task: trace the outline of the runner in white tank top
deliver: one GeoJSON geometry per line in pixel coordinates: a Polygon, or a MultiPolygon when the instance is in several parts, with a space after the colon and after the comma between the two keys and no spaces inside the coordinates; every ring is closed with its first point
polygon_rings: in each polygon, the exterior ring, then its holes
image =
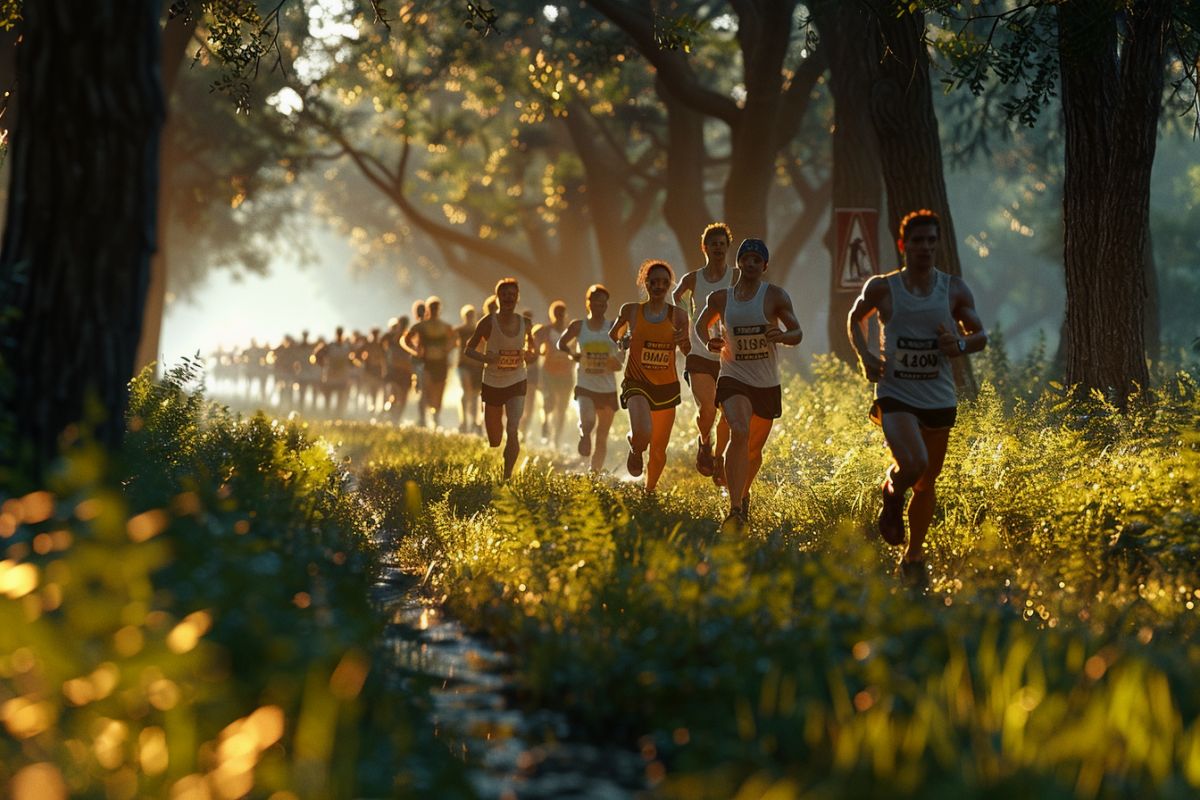
{"type": "Polygon", "coordinates": [[[935,506],[935,481],[941,471],[956,410],[956,394],[949,360],[984,349],[988,338],[965,281],[935,269],[935,258],[940,236],[940,220],[934,212],[924,209],[910,213],[900,222],[898,246],[905,259],[901,270],[867,280],[848,317],[848,335],[867,379],[877,384],[870,417],[880,425],[894,460],[882,485],[883,503],[878,522],[880,534],[889,545],[905,544],[905,494],[910,487],[914,492],[907,508],[909,536],[899,567],[901,578],[912,587],[924,588],[927,578],[923,547],[935,506]],[[876,313],[881,324],[881,357],[870,351],[865,332],[867,320],[876,313]]]}
{"type": "MultiPolygon", "coordinates": [[[[723,417],[719,418],[715,395],[719,366],[719,356],[705,349],[703,341],[693,326],[710,294],[732,285],[735,269],[727,267],[726,260],[732,234],[725,223],[715,222],[705,228],[701,237],[701,248],[706,260],[703,268],[685,274],[673,292],[674,301],[688,312],[691,349],[685,360],[685,379],[689,382],[697,408],[696,425],[698,430],[696,468],[702,475],[711,476],[718,485],[724,485],[723,461],[714,455],[712,432],[714,421],[717,425],[715,453],[722,453],[728,441],[729,431],[723,417]]],[[[715,326],[706,333],[712,337],[721,334],[715,326]]]]}
{"type": "Polygon", "coordinates": [[[580,435],[577,450],[585,458],[589,457],[592,472],[603,472],[607,452],[607,438],[618,404],[615,372],[623,366],[622,352],[608,334],[612,323],[605,317],[610,295],[604,285],[596,284],[588,288],[585,298],[588,315],[585,319],[572,321],[557,341],[556,348],[577,362],[574,396],[578,405],[580,435]],[[595,432],[594,444],[592,438],[593,428],[595,432]],[[577,343],[577,349],[572,347],[572,343],[577,343]]]}
{"type": "Polygon", "coordinates": [[[519,430],[525,406],[528,366],[537,356],[529,323],[515,311],[519,295],[519,285],[515,278],[504,278],[495,285],[500,310],[484,317],[463,346],[461,357],[475,360],[485,364],[481,394],[484,405],[484,423],[490,446],[497,447],[504,441],[504,480],[511,477],[519,452],[519,430]],[[486,351],[481,353],[475,348],[485,338],[487,342],[486,351]]]}
{"type": "Polygon", "coordinates": [[[750,487],[761,466],[763,449],[775,419],[781,416],[781,391],[776,346],[800,344],[802,332],[788,295],[782,288],[763,281],[770,253],[760,239],[745,239],[738,248],[737,263],[741,273],[732,288],[712,293],[693,327],[708,350],[720,353],[720,373],[716,388],[716,399],[730,428],[730,439],[724,455],[726,476],[730,495],[730,511],[722,527],[728,531],[743,528],[749,523],[750,487]],[[708,337],[709,326],[719,318],[722,323],[724,337],[708,337]]]}

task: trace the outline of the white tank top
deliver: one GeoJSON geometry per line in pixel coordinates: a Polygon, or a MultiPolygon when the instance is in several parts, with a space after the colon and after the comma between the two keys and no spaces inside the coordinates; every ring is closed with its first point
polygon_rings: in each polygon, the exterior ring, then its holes
{"type": "Polygon", "coordinates": [[[769,324],[764,311],[765,297],[769,283],[761,282],[754,296],[749,301],[738,301],[735,296],[736,288],[732,287],[727,291],[724,317],[725,344],[720,353],[720,377],[730,377],[750,386],[766,388],[780,385],[776,345],[765,338],[769,324]]]}
{"type": "Polygon", "coordinates": [[[940,325],[953,332],[959,329],[950,312],[949,295],[950,275],[935,270],[935,280],[929,295],[922,297],[915,296],[906,288],[899,272],[888,275],[887,280],[891,296],[892,312],[888,323],[881,326],[881,349],[884,363],[883,375],[876,385],[875,396],[893,398],[918,408],[951,408],[958,404],[950,359],[940,353],[937,344],[938,329],[940,325]]]}
{"type": "Polygon", "coordinates": [[[597,332],[589,328],[588,322],[585,318],[581,323],[580,332],[577,338],[580,356],[576,371],[576,387],[599,393],[611,393],[616,391],[616,375],[608,366],[609,357],[619,357],[619,351],[616,343],[609,336],[610,325],[606,322],[597,332]]]}
{"type": "Polygon", "coordinates": [[[517,334],[513,336],[505,334],[501,327],[498,316],[491,315],[491,331],[487,339],[486,354],[499,356],[498,360],[485,366],[482,379],[483,384],[496,388],[503,388],[511,386],[527,378],[527,370],[524,357],[528,322],[521,315],[514,315],[517,322],[517,334]]]}
{"type": "MultiPolygon", "coordinates": [[[[722,278],[716,282],[709,282],[705,277],[703,268],[695,273],[695,283],[691,300],[689,334],[691,342],[691,355],[715,361],[719,359],[719,355],[708,350],[705,345],[696,334],[694,324],[706,305],[709,294],[720,289],[728,289],[732,283],[733,268],[727,267],[722,278]]],[[[709,335],[714,336],[718,335],[719,322],[715,320],[709,328],[709,335]]]]}

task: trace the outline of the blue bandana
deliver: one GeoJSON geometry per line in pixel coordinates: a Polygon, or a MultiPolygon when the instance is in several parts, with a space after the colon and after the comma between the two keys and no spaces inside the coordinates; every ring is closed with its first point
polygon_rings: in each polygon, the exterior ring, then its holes
{"type": "Polygon", "coordinates": [[[769,252],[767,246],[761,239],[753,238],[747,238],[742,241],[737,252],[737,260],[739,260],[744,253],[751,252],[759,254],[765,263],[769,262],[769,252]]]}

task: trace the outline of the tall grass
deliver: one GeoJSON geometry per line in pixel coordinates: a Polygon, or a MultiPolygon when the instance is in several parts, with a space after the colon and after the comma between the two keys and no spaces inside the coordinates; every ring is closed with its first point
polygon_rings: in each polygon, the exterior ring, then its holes
{"type": "Polygon", "coordinates": [[[435,438],[407,430],[347,429],[338,433],[360,470],[361,492],[397,535],[397,548],[445,597],[454,614],[517,653],[527,700],[565,707],[582,731],[642,747],[649,777],[666,797],[736,797],[959,796],[1017,792],[1038,797],[1193,796],[1200,788],[1196,621],[1200,459],[1200,402],[1194,377],[1181,372],[1119,414],[1100,398],[1070,403],[1063,388],[1040,382],[1036,356],[1019,365],[995,358],[980,365],[986,382],[978,397],[963,404],[939,488],[939,505],[928,545],[933,575],[929,594],[911,595],[891,576],[896,553],[869,536],[887,456],[880,434],[864,417],[870,390],[844,366],[827,359],[784,387],[785,418],[776,425],[754,495],[755,526],[748,536],[718,533],[723,502],[712,483],[691,473],[687,414],[681,413],[662,492],[648,497],[635,485],[568,472],[538,460],[503,485],[495,457],[470,438],[435,438]]]}
{"type": "Polygon", "coordinates": [[[378,644],[382,620],[369,601],[379,555],[370,535],[375,522],[357,501],[327,445],[309,439],[299,428],[257,417],[243,418],[206,404],[196,388],[197,365],[185,363],[157,385],[142,376],[132,386],[127,447],[113,459],[94,448],[75,451],[45,490],[5,500],[0,511],[0,659],[0,783],[13,798],[163,798],[467,796],[459,766],[432,736],[419,691],[388,681],[378,644]]]}

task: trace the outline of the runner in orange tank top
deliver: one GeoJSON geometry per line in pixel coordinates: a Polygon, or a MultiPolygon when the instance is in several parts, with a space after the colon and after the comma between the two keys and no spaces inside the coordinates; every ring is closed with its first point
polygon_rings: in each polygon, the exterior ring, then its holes
{"type": "Polygon", "coordinates": [[[690,348],[687,313],[682,309],[667,302],[667,296],[675,280],[673,270],[666,262],[652,259],[644,262],[639,269],[638,286],[646,290],[647,302],[624,304],[610,331],[610,337],[627,348],[629,355],[621,388],[621,405],[629,411],[631,431],[628,438],[630,450],[626,465],[630,474],[635,477],[643,473],[643,453],[648,447],[650,451],[645,485],[646,491],[654,491],[666,461],[666,450],[680,397],[680,387],[675,356],[677,348],[686,354],[690,348]]]}

